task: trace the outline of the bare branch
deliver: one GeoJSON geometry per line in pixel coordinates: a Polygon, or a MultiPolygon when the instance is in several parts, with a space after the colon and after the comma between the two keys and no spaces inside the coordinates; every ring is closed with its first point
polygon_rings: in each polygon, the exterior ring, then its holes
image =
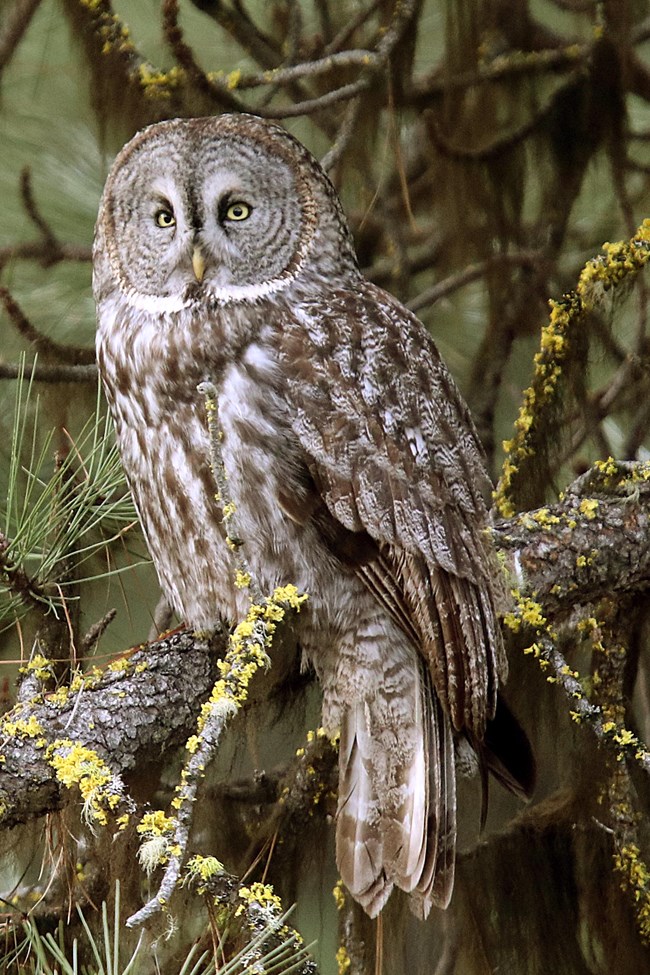
{"type": "Polygon", "coordinates": [[[24,365],[8,363],[0,363],[0,380],[30,379],[33,377],[35,381],[51,383],[97,383],[97,368],[95,364],[81,365],[45,365],[39,362],[38,364],[28,363],[24,365]]]}
{"type": "Polygon", "coordinates": [[[6,246],[0,249],[0,270],[10,262],[14,260],[33,260],[38,262],[42,267],[46,268],[66,260],[77,262],[90,262],[92,258],[92,250],[90,246],[68,244],[49,239],[43,239],[36,241],[6,246]]]}
{"type": "Polygon", "coordinates": [[[40,4],[41,0],[16,0],[5,21],[4,27],[0,33],[0,78],[4,69],[9,63],[15,51],[40,4]]]}
{"type": "Polygon", "coordinates": [[[544,260],[545,255],[537,251],[524,251],[520,253],[497,255],[493,258],[471,265],[439,282],[408,302],[407,307],[412,311],[416,312],[435,303],[442,298],[487,274],[492,269],[500,264],[509,266],[536,267],[544,260]]]}
{"type": "Polygon", "coordinates": [[[83,657],[89,653],[97,643],[110,624],[115,618],[117,614],[116,608],[111,608],[102,618],[92,625],[82,639],[80,645],[80,655],[83,657]]]}
{"type": "Polygon", "coordinates": [[[180,67],[186,72],[189,79],[199,90],[214,100],[223,108],[233,111],[246,112],[246,106],[234,95],[232,87],[227,80],[220,84],[217,79],[206,74],[196,61],[192,48],[183,40],[183,33],[178,22],[178,0],[164,0],[162,11],[162,26],[164,35],[180,67]]]}
{"type": "Polygon", "coordinates": [[[32,345],[35,351],[43,355],[66,363],[71,366],[87,366],[95,363],[95,350],[76,346],[70,346],[59,343],[38,331],[25,315],[6,287],[0,286],[0,301],[4,306],[10,320],[20,335],[32,345]]]}
{"type": "Polygon", "coordinates": [[[407,93],[407,100],[410,104],[424,108],[431,106],[432,100],[453,90],[469,88],[492,81],[544,72],[575,68],[585,64],[590,56],[590,49],[587,45],[562,45],[556,49],[521,52],[512,52],[495,58],[490,62],[475,69],[449,76],[439,69],[428,78],[416,81],[411,91],[407,93]]]}
{"type": "Polygon", "coordinates": [[[228,10],[222,2],[212,3],[202,0],[191,0],[192,4],[217,22],[222,29],[233,37],[242,48],[246,51],[261,65],[265,68],[274,68],[282,58],[282,53],[275,41],[261,30],[251,19],[242,8],[236,6],[228,10]]]}

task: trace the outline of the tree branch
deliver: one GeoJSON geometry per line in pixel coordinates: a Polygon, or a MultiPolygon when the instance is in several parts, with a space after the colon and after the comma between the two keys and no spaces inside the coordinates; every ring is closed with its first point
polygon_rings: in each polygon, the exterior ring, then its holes
{"type": "Polygon", "coordinates": [[[42,0],[16,0],[12,9],[6,16],[5,22],[0,34],[0,78],[4,69],[9,63],[15,51],[30,23],[39,5],[42,0]]]}
{"type": "Polygon", "coordinates": [[[74,680],[73,689],[61,688],[52,694],[42,693],[18,705],[4,717],[1,728],[0,752],[4,759],[0,767],[0,823],[7,828],[70,804],[77,793],[63,787],[48,757],[48,749],[63,739],[81,743],[109,764],[114,773],[121,774],[156,760],[170,748],[183,743],[194,728],[201,703],[207,698],[217,677],[217,658],[225,652],[226,637],[217,637],[210,647],[185,632],[174,632],[114,662],[101,676],[74,680]]]}
{"type": "MultiPolygon", "coordinates": [[[[53,695],[44,694],[18,705],[5,717],[0,770],[0,805],[3,826],[14,826],[69,803],[73,795],[62,787],[46,754],[49,746],[64,737],[95,751],[118,776],[156,757],[194,734],[201,704],[206,700],[218,675],[217,659],[226,653],[226,636],[215,637],[209,650],[189,632],[176,632],[140,649],[112,665],[102,676],[76,682],[74,690],[60,689],[53,695]]],[[[650,587],[650,465],[607,463],[594,468],[575,483],[560,503],[499,521],[493,529],[495,542],[511,561],[521,595],[532,594],[547,615],[567,616],[577,605],[590,603],[608,593],[639,593],[650,587]]]]}

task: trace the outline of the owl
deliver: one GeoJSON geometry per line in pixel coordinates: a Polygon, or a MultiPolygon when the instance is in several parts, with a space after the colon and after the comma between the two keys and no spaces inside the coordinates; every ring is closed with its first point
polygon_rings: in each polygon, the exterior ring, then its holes
{"type": "Polygon", "coordinates": [[[215,493],[203,396],[196,389],[207,378],[216,388],[223,461],[247,563],[263,592],[291,583],[310,595],[296,621],[297,638],[322,687],[324,728],[340,735],[336,857],[343,882],[371,917],[377,915],[395,887],[408,893],[413,911],[424,918],[433,904],[444,908],[452,894],[456,835],[456,755],[459,742],[469,743],[514,791],[526,790],[493,746],[498,687],[507,671],[498,617],[505,586],[486,532],[488,479],[480,444],[467,408],[425,328],[403,305],[361,275],[347,224],[334,187],[309,151],[279,126],[245,114],[213,118],[177,119],[151,126],[135,136],[120,152],[106,182],[96,229],[93,283],[98,315],[97,359],[128,481],[163,591],[185,623],[202,631],[241,618],[249,608],[246,594],[234,585],[234,566],[215,493]]]}

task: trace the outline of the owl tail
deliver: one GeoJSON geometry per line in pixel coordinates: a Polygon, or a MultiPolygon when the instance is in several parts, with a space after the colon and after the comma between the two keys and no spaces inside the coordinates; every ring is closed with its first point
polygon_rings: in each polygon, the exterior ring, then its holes
{"type": "Polygon", "coordinates": [[[419,917],[426,918],[432,905],[447,907],[453,887],[456,834],[456,805],[454,749],[451,725],[429,685],[429,678],[418,662],[414,661],[408,688],[402,687],[397,704],[393,693],[383,685],[374,696],[349,706],[342,714],[339,760],[339,798],[336,839],[337,863],[343,883],[371,917],[377,916],[395,886],[412,895],[411,908],[419,917]]]}

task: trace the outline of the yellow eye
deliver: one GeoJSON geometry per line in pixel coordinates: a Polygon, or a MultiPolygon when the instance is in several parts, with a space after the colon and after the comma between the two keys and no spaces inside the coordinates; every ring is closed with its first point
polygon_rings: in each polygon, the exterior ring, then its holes
{"type": "Polygon", "coordinates": [[[234,221],[241,221],[246,219],[250,214],[251,210],[249,206],[242,202],[235,202],[229,206],[226,212],[226,219],[234,221]]]}
{"type": "Polygon", "coordinates": [[[168,209],[162,208],[155,213],[155,221],[158,227],[165,228],[165,229],[170,228],[176,225],[176,220],[172,211],[168,209]]]}

